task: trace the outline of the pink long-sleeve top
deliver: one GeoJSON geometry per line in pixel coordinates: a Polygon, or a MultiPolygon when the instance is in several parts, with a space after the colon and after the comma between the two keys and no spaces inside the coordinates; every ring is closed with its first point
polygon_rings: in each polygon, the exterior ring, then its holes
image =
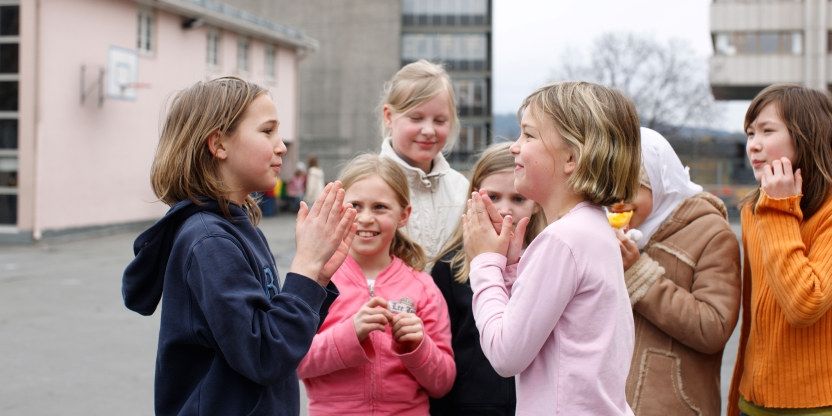
{"type": "Polygon", "coordinates": [[[412,269],[395,256],[390,265],[377,276],[372,294],[394,302],[407,297],[414,305],[416,314],[423,322],[425,337],[414,351],[401,355],[394,351],[390,325],[382,332],[374,330],[364,342],[359,343],[352,317],[371,297],[366,278],[353,258],[348,257],[332,279],[340,292],[312,343],[310,350],[298,368],[298,374],[304,383],[309,397],[309,415],[421,415],[428,415],[428,396],[439,397],[447,393],[452,387],[456,374],[451,344],[450,325],[446,303],[441,293],[429,275],[412,269]]]}
{"type": "Polygon", "coordinates": [[[516,376],[517,392],[517,415],[633,415],[625,396],[625,386],[634,345],[634,322],[624,278],[619,244],[601,207],[583,201],[560,219],[552,223],[530,244],[519,262],[516,278],[506,271],[506,257],[496,253],[484,253],[474,258],[471,264],[470,281],[474,294],[472,304],[483,351],[498,373],[504,376],[516,376]],[[513,281],[513,288],[505,287],[513,281]]]}

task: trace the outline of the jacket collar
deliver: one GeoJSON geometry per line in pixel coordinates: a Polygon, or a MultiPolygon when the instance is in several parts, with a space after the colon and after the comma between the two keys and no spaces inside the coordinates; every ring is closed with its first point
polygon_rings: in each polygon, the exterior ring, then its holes
{"type": "MultiPolygon", "coordinates": [[[[366,285],[367,279],[358,263],[351,256],[347,256],[341,267],[341,269],[346,277],[351,281],[356,284],[366,285]]],[[[402,260],[397,257],[393,256],[390,264],[377,275],[376,280],[376,285],[396,276],[407,266],[402,260]]]]}
{"type": "Polygon", "coordinates": [[[408,177],[419,179],[423,185],[429,188],[433,186],[436,181],[442,176],[452,170],[450,165],[440,151],[432,161],[432,167],[430,172],[426,173],[420,169],[412,166],[399,156],[392,147],[391,138],[387,137],[383,141],[380,155],[392,159],[400,165],[408,177]]]}

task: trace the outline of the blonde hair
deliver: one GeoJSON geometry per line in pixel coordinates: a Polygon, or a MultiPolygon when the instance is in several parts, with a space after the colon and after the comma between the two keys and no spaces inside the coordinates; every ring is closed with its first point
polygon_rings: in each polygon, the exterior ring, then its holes
{"type": "Polygon", "coordinates": [[[391,135],[391,130],[385,125],[383,109],[386,104],[393,113],[400,114],[408,111],[434,98],[439,94],[444,92],[448,94],[450,110],[450,131],[443,151],[447,151],[453,148],[459,132],[459,123],[454,88],[449,76],[442,66],[423,59],[404,66],[385,84],[383,95],[379,108],[381,124],[380,126],[383,138],[391,135]]]}
{"type": "Polygon", "coordinates": [[[576,169],[568,180],[569,187],[592,203],[609,206],[616,202],[633,200],[639,186],[639,171],[641,162],[639,118],[632,102],[616,90],[588,82],[560,82],[541,87],[524,100],[518,112],[519,117],[526,109],[542,120],[549,119],[575,154],[577,162],[576,169]]]}
{"type": "MultiPolygon", "coordinates": [[[[226,77],[204,82],[198,82],[176,94],[170,105],[160,137],[151,169],[151,186],[156,196],[169,206],[188,198],[196,204],[202,204],[201,198],[207,197],[217,200],[224,216],[230,217],[228,194],[230,190],[220,177],[218,161],[209,150],[208,139],[214,132],[225,136],[233,134],[243,114],[254,99],[267,92],[264,88],[236,77],[226,77]]],[[[261,215],[260,209],[252,196],[247,196],[243,207],[254,224],[258,223],[261,215]]]]}
{"type": "MultiPolygon", "coordinates": [[[[410,194],[406,175],[398,165],[393,161],[375,154],[362,154],[352,159],[345,167],[339,176],[345,190],[357,182],[366,178],[376,176],[382,179],[394,193],[397,201],[403,210],[410,205],[410,194]]],[[[415,270],[423,270],[426,264],[426,255],[423,249],[400,230],[396,229],[390,248],[390,254],[399,258],[415,270]]]]}
{"type": "MultiPolygon", "coordinates": [[[[473,167],[471,181],[466,195],[470,196],[472,192],[479,190],[484,180],[491,175],[508,170],[513,169],[515,165],[514,157],[509,150],[511,142],[492,144],[484,150],[473,167]]],[[[463,237],[463,226],[461,220],[448,241],[432,262],[446,261],[454,271],[454,280],[459,283],[465,283],[468,279],[470,268],[470,261],[462,249],[463,237]],[[447,260],[442,260],[452,252],[453,256],[447,260]]],[[[530,219],[524,239],[524,246],[528,246],[531,242],[547,225],[545,216],[540,206],[535,203],[535,210],[530,219]]]]}
{"type": "MultiPolygon", "coordinates": [[[[794,84],[774,84],[761,91],[752,101],[745,115],[744,126],[746,131],[768,104],[774,104],[779,115],[787,129],[795,149],[794,170],[800,169],[802,178],[802,195],[800,205],[804,220],[808,219],[819,210],[832,191],[832,115],[832,100],[828,92],[813,89],[794,84]]],[[[759,187],[741,202],[741,206],[750,203],[755,210],[761,191],[759,187]]]]}

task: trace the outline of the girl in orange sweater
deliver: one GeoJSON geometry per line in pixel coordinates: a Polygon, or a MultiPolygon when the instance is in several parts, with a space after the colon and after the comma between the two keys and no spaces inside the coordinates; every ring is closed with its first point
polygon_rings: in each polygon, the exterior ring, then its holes
{"type": "Polygon", "coordinates": [[[728,404],[728,415],[832,415],[832,314],[828,313],[832,304],[832,100],[828,93],[793,85],[780,84],[768,87],[755,97],[746,114],[744,123],[748,137],[746,152],[760,187],[742,203],[742,243],[744,251],[742,321],[740,344],[728,404]]]}

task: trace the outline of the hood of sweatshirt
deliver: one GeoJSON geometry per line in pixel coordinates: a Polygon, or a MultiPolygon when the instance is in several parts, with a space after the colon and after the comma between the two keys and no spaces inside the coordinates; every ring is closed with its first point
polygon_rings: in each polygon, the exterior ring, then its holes
{"type": "MultiPolygon", "coordinates": [[[[127,266],[122,277],[122,295],[127,308],[143,315],[151,315],[155,310],[161,298],[164,285],[164,278],[166,269],[176,233],[187,218],[198,212],[205,211],[214,212],[222,215],[217,200],[205,200],[198,204],[190,200],[183,200],[173,205],[163,217],[148,229],[141,233],[133,244],[133,250],[135,257],[127,266]]],[[[232,216],[245,215],[241,208],[233,204],[228,204],[232,216]]]]}

